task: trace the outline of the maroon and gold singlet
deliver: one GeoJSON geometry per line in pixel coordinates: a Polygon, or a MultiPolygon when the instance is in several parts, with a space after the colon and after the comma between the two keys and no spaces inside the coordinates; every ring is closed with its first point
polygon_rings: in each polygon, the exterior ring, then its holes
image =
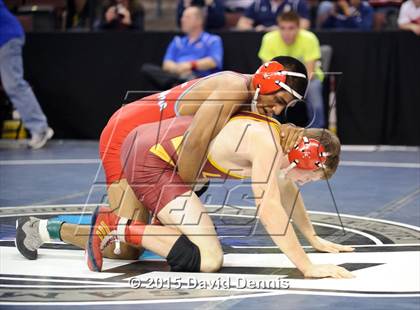
{"type": "MultiPolygon", "coordinates": [[[[132,130],[125,140],[122,146],[121,157],[121,163],[124,170],[124,174],[137,197],[152,214],[156,214],[171,201],[185,193],[191,190],[191,187],[183,182],[176,170],[176,166],[184,135],[191,123],[193,118],[192,116],[181,116],[149,124],[143,124],[132,130]]],[[[201,173],[204,178],[230,178],[243,179],[247,177],[238,175],[231,171],[226,170],[208,156],[201,173]]],[[[250,119],[268,123],[271,126],[279,133],[280,125],[275,119],[249,112],[241,112],[232,117],[230,121],[237,119],[250,119]]]]}

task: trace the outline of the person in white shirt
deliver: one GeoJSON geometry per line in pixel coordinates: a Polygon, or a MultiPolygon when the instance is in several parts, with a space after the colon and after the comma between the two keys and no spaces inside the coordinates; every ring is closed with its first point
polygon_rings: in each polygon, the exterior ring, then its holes
{"type": "Polygon", "coordinates": [[[413,31],[416,35],[420,35],[420,0],[409,0],[402,4],[400,11],[398,21],[399,28],[403,30],[408,30],[413,31]]]}

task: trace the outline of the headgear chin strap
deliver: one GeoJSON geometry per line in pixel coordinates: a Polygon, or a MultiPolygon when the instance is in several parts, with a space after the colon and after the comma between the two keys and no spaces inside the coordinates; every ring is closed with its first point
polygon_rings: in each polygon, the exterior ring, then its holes
{"type": "Polygon", "coordinates": [[[296,167],[300,169],[309,170],[313,171],[321,168],[325,168],[325,164],[326,160],[329,155],[325,150],[324,146],[318,141],[314,139],[308,139],[307,137],[303,137],[302,141],[293,149],[289,152],[288,157],[291,165],[287,168],[287,172],[296,167]]]}
{"type": "Polygon", "coordinates": [[[302,73],[289,71],[285,70],[283,65],[278,62],[274,61],[269,61],[260,66],[254,75],[252,79],[253,86],[256,90],[253,98],[251,107],[253,112],[257,111],[256,105],[259,94],[268,95],[266,94],[271,94],[283,89],[291,94],[299,100],[303,100],[303,96],[304,95],[300,94],[288,85],[286,83],[287,76],[292,76],[307,79],[307,77],[302,73]]]}

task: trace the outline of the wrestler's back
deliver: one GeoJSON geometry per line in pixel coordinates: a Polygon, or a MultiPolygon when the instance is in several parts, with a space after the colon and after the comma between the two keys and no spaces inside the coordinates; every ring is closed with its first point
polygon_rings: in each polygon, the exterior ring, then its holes
{"type": "Polygon", "coordinates": [[[176,108],[177,110],[177,115],[194,115],[200,107],[202,103],[206,101],[210,103],[221,104],[225,101],[232,100],[237,101],[240,106],[245,103],[248,96],[248,85],[251,79],[251,75],[242,74],[231,71],[223,71],[201,79],[196,83],[179,99],[179,103],[176,108]],[[212,95],[216,93],[221,94],[223,100],[216,100],[212,99],[212,95]],[[232,79],[239,80],[241,83],[232,83],[232,79]]]}

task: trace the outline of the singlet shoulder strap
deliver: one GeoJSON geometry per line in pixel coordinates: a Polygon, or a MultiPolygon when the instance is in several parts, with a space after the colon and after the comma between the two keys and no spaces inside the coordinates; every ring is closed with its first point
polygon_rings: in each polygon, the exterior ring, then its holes
{"type": "Polygon", "coordinates": [[[257,113],[246,111],[240,111],[232,117],[229,121],[231,121],[239,119],[248,119],[257,121],[262,122],[266,122],[280,134],[281,123],[275,119],[274,118],[263,115],[257,113]]]}

